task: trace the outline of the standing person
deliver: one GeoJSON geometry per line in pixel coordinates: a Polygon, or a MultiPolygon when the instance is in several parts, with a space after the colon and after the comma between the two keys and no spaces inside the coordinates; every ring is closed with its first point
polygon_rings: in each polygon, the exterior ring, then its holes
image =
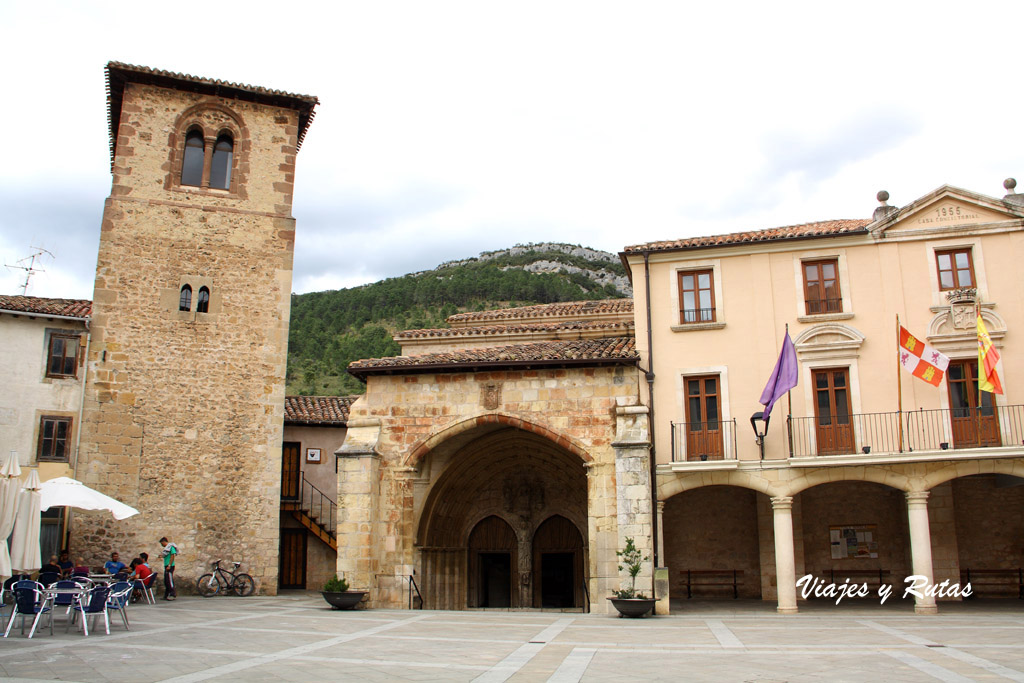
{"type": "Polygon", "coordinates": [[[162,537],[159,542],[162,547],[161,555],[164,561],[164,577],[165,591],[164,600],[176,600],[176,590],[174,586],[173,577],[175,566],[175,559],[178,551],[175,545],[169,541],[167,537],[162,537]]]}

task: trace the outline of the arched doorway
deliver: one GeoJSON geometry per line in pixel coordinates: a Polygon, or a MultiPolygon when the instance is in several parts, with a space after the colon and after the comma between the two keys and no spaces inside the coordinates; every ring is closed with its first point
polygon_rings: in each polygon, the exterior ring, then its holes
{"type": "MultiPolygon", "coordinates": [[[[422,501],[417,522],[417,579],[426,609],[460,609],[476,607],[539,607],[542,601],[537,582],[543,580],[541,568],[535,566],[534,537],[545,521],[555,517],[563,519],[541,533],[544,553],[573,552],[574,572],[571,583],[584,576],[586,537],[578,530],[587,528],[587,471],[580,456],[533,432],[495,422],[463,432],[433,448],[419,464],[422,501]],[[511,578],[508,596],[503,589],[506,570],[511,578]],[[567,522],[579,539],[571,542],[567,522]]],[[[554,577],[553,565],[566,560],[550,558],[547,571],[554,577]]],[[[577,606],[583,603],[573,596],[571,601],[577,606]]]]}
{"type": "Polygon", "coordinates": [[[469,607],[496,608],[518,606],[517,601],[518,596],[513,589],[513,569],[518,566],[516,554],[518,543],[515,533],[508,523],[496,516],[492,515],[480,521],[470,534],[468,559],[469,563],[469,590],[468,603],[469,607]]]}
{"type": "Polygon", "coordinates": [[[535,532],[533,540],[534,607],[549,608],[574,608],[583,606],[584,567],[583,562],[583,537],[571,521],[557,514],[544,521],[535,532]]]}

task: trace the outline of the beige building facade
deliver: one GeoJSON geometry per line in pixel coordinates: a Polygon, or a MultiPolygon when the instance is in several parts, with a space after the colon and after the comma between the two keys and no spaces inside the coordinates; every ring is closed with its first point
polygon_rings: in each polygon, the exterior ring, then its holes
{"type": "MultiPolygon", "coordinates": [[[[924,576],[930,583],[974,581],[976,593],[1017,597],[1023,556],[1024,480],[1022,357],[1013,332],[1024,324],[1018,263],[1024,253],[1024,199],[1007,180],[1008,194],[1001,200],[947,185],[901,208],[889,206],[883,193],[873,219],[823,222],[721,236],[629,246],[621,255],[631,271],[635,291],[637,345],[642,365],[657,377],[644,403],[654,403],[653,440],[657,462],[658,564],[667,568],[672,596],[737,594],[777,601],[781,613],[799,609],[795,580],[807,574],[835,583],[891,584],[901,596],[907,575],[924,576]],[[779,355],[787,327],[795,345],[799,384],[773,408],[762,455],[750,420],[779,355]],[[898,366],[896,317],[908,331],[952,360],[938,388],[910,375],[898,366]],[[1006,394],[978,393],[976,305],[1002,357],[999,369],[1006,394]]],[[[916,598],[918,612],[935,611],[935,597],[916,598]]]]}

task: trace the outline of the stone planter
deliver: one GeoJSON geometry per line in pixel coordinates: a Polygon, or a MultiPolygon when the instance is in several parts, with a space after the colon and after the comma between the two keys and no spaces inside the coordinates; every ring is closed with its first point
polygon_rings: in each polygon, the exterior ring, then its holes
{"type": "Polygon", "coordinates": [[[349,610],[354,609],[363,599],[367,593],[366,591],[356,591],[334,592],[321,591],[321,594],[327,602],[331,605],[332,609],[338,609],[349,610]]]}
{"type": "Polygon", "coordinates": [[[657,601],[652,598],[608,598],[619,612],[621,617],[636,618],[642,617],[653,610],[657,601]]]}

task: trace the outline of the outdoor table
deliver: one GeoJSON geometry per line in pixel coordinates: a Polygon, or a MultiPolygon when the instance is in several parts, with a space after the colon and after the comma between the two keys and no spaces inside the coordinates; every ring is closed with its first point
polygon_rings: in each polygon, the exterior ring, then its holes
{"type": "Polygon", "coordinates": [[[103,573],[104,574],[89,574],[88,578],[94,582],[100,583],[104,583],[108,584],[113,582],[116,580],[114,575],[107,574],[103,573]]]}
{"type": "Polygon", "coordinates": [[[51,615],[55,613],[55,600],[60,595],[71,595],[73,604],[85,594],[89,591],[89,588],[79,586],[74,588],[68,587],[62,587],[58,588],[55,584],[43,589],[44,605],[48,606],[51,611],[51,615]]]}

